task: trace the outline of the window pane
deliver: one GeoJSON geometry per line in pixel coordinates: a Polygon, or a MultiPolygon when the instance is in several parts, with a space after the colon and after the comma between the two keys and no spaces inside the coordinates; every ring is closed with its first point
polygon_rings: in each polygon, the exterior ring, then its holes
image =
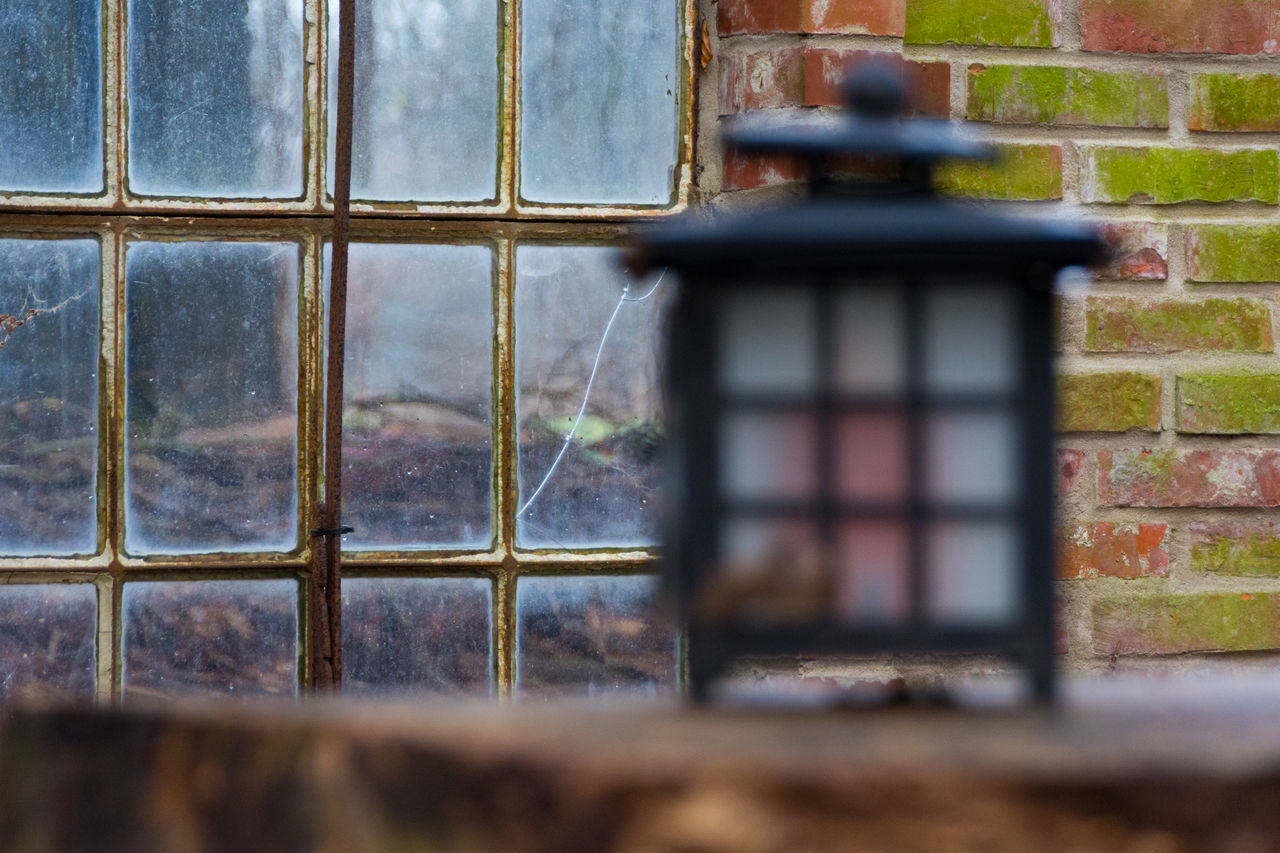
{"type": "Polygon", "coordinates": [[[95,683],[97,619],[97,589],[90,584],[0,585],[0,701],[31,695],[53,695],[86,699],[92,697],[95,683]]]}
{"type": "Polygon", "coordinates": [[[718,358],[721,385],[726,392],[756,393],[811,394],[817,386],[818,370],[816,305],[809,290],[768,291],[757,289],[747,289],[727,294],[720,307],[721,323],[718,358]]]}
{"type": "MultiPolygon", "coordinates": [[[[498,120],[498,3],[494,0],[365,0],[357,10],[352,180],[352,197],[362,199],[434,201],[478,201],[496,197],[498,120]]],[[[337,104],[338,2],[330,6],[328,114],[328,188],[333,191],[333,165],[337,104]]]]}
{"type": "Polygon", "coordinates": [[[906,384],[906,327],[905,308],[900,291],[893,288],[854,284],[841,291],[837,297],[835,317],[836,330],[834,378],[837,389],[848,392],[870,394],[902,394],[906,384]]]}
{"type": "Polygon", "coordinates": [[[818,490],[817,425],[813,415],[806,413],[749,414],[737,413],[726,416],[721,429],[719,461],[721,488],[726,497],[741,499],[783,499],[799,501],[816,499],[818,490]]]}
{"type": "Polygon", "coordinates": [[[520,507],[516,528],[521,545],[529,547],[582,547],[592,545],[635,545],[652,543],[656,535],[655,495],[658,485],[657,449],[663,430],[659,384],[660,320],[674,288],[666,281],[636,282],[629,291],[615,252],[601,247],[522,246],[517,249],[517,277],[515,294],[520,507]]]}
{"type": "Polygon", "coordinates": [[[837,422],[835,455],[837,492],[840,497],[856,500],[890,502],[905,499],[908,487],[907,421],[902,412],[847,414],[837,422]]]}
{"type": "Polygon", "coordinates": [[[90,193],[103,190],[101,78],[101,12],[98,0],[67,0],[57,3],[41,3],[30,0],[0,0],[0,109],[0,188],[7,190],[90,193]]]}
{"type": "Polygon", "coordinates": [[[303,0],[131,0],[128,5],[129,185],[135,193],[155,195],[202,195],[226,197],[296,197],[302,194],[303,0]]]}
{"type": "Polygon", "coordinates": [[[909,601],[909,539],[906,522],[896,521],[851,522],[840,526],[838,536],[838,564],[834,596],[838,615],[850,622],[884,622],[901,621],[907,616],[909,601]]]}
{"type": "Polygon", "coordinates": [[[483,579],[360,578],[343,580],[343,691],[352,694],[399,692],[488,695],[491,670],[491,583],[483,579]]]}
{"type": "Polygon", "coordinates": [[[924,308],[924,368],[926,389],[936,392],[997,392],[1010,390],[1016,381],[1016,348],[1018,340],[1011,294],[1007,288],[991,287],[939,287],[926,293],[924,308]]]}
{"type": "Polygon", "coordinates": [[[162,553],[292,549],[296,546],[297,308],[298,246],[291,244],[190,242],[131,244],[126,255],[126,419],[125,424],[126,548],[130,553],[162,553]]]}
{"type": "Polygon", "coordinates": [[[488,547],[491,542],[492,251],[478,246],[355,244],[350,247],[350,281],[346,331],[345,374],[343,521],[356,529],[346,541],[354,548],[488,547]]]}
{"type": "Polygon", "coordinates": [[[0,553],[10,555],[93,553],[97,548],[96,506],[98,362],[99,248],[95,240],[31,240],[0,239],[0,553]]]}
{"type": "Polygon", "coordinates": [[[673,196],[677,130],[677,96],[679,89],[679,13],[675,0],[523,0],[522,12],[521,197],[539,202],[666,204],[673,196]]]}
{"type": "Polygon", "coordinates": [[[925,464],[925,492],[930,500],[942,502],[1006,503],[1015,500],[1018,491],[1017,438],[1012,412],[997,413],[937,414],[927,416],[924,422],[925,464]]]}
{"type": "Polygon", "coordinates": [[[298,620],[298,586],[293,580],[272,581],[215,581],[139,582],[126,585],[122,599],[123,635],[123,682],[125,697],[175,697],[189,693],[246,695],[261,694],[293,695],[297,689],[298,620]]]}
{"type": "Polygon", "coordinates": [[[1017,573],[1018,545],[1015,529],[1011,522],[945,522],[931,525],[927,530],[926,549],[929,568],[927,590],[929,613],[939,622],[998,624],[1011,619],[1016,611],[1019,588],[1017,573]]]}
{"type": "Polygon", "coordinates": [[[675,689],[676,666],[674,625],[659,615],[656,605],[657,582],[651,577],[525,577],[519,581],[516,601],[518,630],[516,656],[516,685],[521,697],[587,696],[593,698],[651,696],[668,693],[675,689]]]}

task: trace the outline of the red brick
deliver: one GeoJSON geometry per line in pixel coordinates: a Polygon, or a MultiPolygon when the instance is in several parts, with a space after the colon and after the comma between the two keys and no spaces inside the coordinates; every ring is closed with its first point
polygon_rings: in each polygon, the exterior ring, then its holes
{"type": "Polygon", "coordinates": [[[798,48],[785,48],[749,54],[745,57],[744,72],[744,107],[749,110],[800,106],[803,98],[805,86],[805,64],[803,52],[798,48]]]}
{"type": "Polygon", "coordinates": [[[1080,482],[1085,455],[1084,450],[1068,449],[1059,449],[1057,453],[1058,483],[1058,498],[1064,498],[1074,494],[1080,482]]]}
{"type": "Polygon", "coordinates": [[[1096,271],[1096,276],[1100,278],[1135,280],[1163,280],[1167,279],[1168,225],[1148,222],[1112,222],[1102,225],[1103,235],[1111,250],[1111,261],[1105,266],[1096,271]]]}
{"type": "Polygon", "coordinates": [[[1057,575],[1058,579],[1075,579],[1105,577],[1130,579],[1147,576],[1168,576],[1169,555],[1164,543],[1168,528],[1166,524],[1119,524],[1100,522],[1067,525],[1063,530],[1059,548],[1057,575]]]}
{"type": "Polygon", "coordinates": [[[807,9],[807,0],[718,0],[717,28],[720,35],[750,34],[780,32],[798,33],[802,31],[807,9]]]}
{"type": "Polygon", "coordinates": [[[745,56],[727,55],[720,58],[719,99],[719,115],[723,116],[736,113],[742,110],[745,102],[745,56]]]}
{"type": "Polygon", "coordinates": [[[1092,607],[1094,653],[1102,655],[1155,654],[1225,651],[1249,651],[1280,648],[1280,595],[1259,592],[1139,595],[1117,595],[1096,599],[1092,607]]]}
{"type": "Polygon", "coordinates": [[[1058,655],[1067,655],[1070,649],[1069,636],[1066,626],[1067,616],[1066,612],[1068,604],[1067,599],[1062,596],[1055,596],[1054,609],[1055,624],[1054,639],[1054,653],[1058,655]]]}
{"type": "Polygon", "coordinates": [[[1117,51],[1147,53],[1171,52],[1240,54],[1277,53],[1277,16],[1280,6],[1275,0],[1081,0],[1082,49],[1090,51],[1117,51]]]}
{"type": "Polygon", "coordinates": [[[856,34],[902,36],[904,31],[906,0],[810,0],[805,11],[804,30],[810,33],[849,33],[856,34]]]}
{"type": "Polygon", "coordinates": [[[1163,450],[1104,450],[1098,452],[1098,499],[1100,504],[1115,506],[1187,507],[1280,507],[1280,450],[1266,449],[1238,450],[1163,450]]]}
{"type": "Polygon", "coordinates": [[[804,174],[804,166],[798,157],[747,155],[729,151],[724,154],[723,165],[723,188],[727,190],[748,189],[785,183],[799,180],[804,174]]]}
{"type": "Polygon", "coordinates": [[[847,74],[868,62],[894,62],[901,67],[911,103],[910,113],[938,118],[948,118],[950,114],[950,65],[945,62],[921,62],[902,60],[898,54],[885,52],[827,48],[812,48],[805,51],[805,66],[803,103],[809,106],[843,106],[841,84],[847,74]]]}

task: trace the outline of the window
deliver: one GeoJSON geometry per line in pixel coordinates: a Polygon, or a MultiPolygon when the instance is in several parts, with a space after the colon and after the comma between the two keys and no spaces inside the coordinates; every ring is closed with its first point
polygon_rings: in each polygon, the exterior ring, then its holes
{"type": "MultiPolygon", "coordinates": [[[[42,687],[102,698],[194,691],[292,694],[310,681],[312,541],[321,486],[325,286],[330,259],[337,10],[315,0],[84,0],[59,5],[0,1],[0,389],[0,693],[42,687]]],[[[676,0],[363,0],[358,15],[345,384],[343,521],[356,529],[343,543],[344,689],[353,693],[406,689],[483,695],[664,692],[676,682],[675,632],[653,618],[655,446],[663,428],[657,388],[657,335],[670,284],[627,280],[609,248],[633,221],[682,209],[690,186],[691,3],[676,0]]]]}

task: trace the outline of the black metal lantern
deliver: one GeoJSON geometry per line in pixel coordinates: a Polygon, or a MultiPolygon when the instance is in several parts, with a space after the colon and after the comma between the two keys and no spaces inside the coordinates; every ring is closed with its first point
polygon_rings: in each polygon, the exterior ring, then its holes
{"type": "Polygon", "coordinates": [[[927,651],[1003,653],[1024,665],[1036,696],[1048,700],[1053,692],[1052,282],[1062,267],[1099,261],[1103,248],[1095,231],[1082,224],[1017,218],[935,196],[932,169],[940,158],[987,158],[989,147],[958,137],[946,122],[902,119],[899,75],[880,68],[863,72],[849,86],[850,111],[837,119],[736,126],[728,141],[739,149],[798,154],[810,162],[811,193],[794,205],[672,224],[646,233],[633,258],[639,267],[669,267],[680,275],[680,295],[669,330],[668,377],[671,461],[665,542],[668,579],[687,629],[691,695],[700,700],[727,663],[742,655],[927,651]],[[830,165],[848,153],[893,158],[899,165],[899,181],[855,182],[835,177],[830,165]]]}

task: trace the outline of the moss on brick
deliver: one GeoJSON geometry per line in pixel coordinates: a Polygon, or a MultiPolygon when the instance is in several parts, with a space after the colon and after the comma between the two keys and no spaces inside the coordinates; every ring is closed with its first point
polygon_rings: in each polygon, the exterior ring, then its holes
{"type": "Polygon", "coordinates": [[[1119,73],[1067,67],[1037,66],[975,65],[970,67],[968,79],[968,115],[970,119],[989,122],[1160,128],[1168,127],[1168,97],[1166,76],[1150,73],[1119,73]]]}
{"type": "Polygon", "coordinates": [[[1178,594],[1147,596],[1111,596],[1096,600],[1093,605],[1094,651],[1100,654],[1170,654],[1200,651],[1247,651],[1280,648],[1280,598],[1266,593],[1213,593],[1209,594],[1178,594]]]}
{"type": "Polygon", "coordinates": [[[1006,145],[999,145],[999,160],[995,164],[947,163],[938,170],[937,184],[943,193],[987,199],[1014,200],[1037,200],[1058,199],[1062,197],[1062,185],[1061,148],[1051,145],[1006,145]]]}
{"type": "Polygon", "coordinates": [[[1148,302],[1122,298],[1092,298],[1087,301],[1085,349],[1094,352],[1173,352],[1187,350],[1219,350],[1241,352],[1270,352],[1274,350],[1269,307],[1258,300],[1221,298],[1195,302],[1173,301],[1148,302]]]}
{"type": "Polygon", "coordinates": [[[1178,429],[1183,432],[1198,433],[1233,434],[1245,433],[1264,434],[1280,433],[1280,374],[1199,374],[1179,376],[1177,382],[1178,429]]]}
{"type": "Polygon", "coordinates": [[[1145,203],[1166,204],[1194,201],[1212,202],[1249,201],[1277,204],[1280,200],[1280,157],[1274,149],[1229,150],[1091,146],[1083,148],[1081,197],[1087,202],[1145,203]]]}
{"type": "Polygon", "coordinates": [[[1199,282],[1280,282],[1280,225],[1200,225],[1187,229],[1188,279],[1199,282]]]}
{"type": "Polygon", "coordinates": [[[1053,47],[1058,45],[1058,22],[1050,13],[1050,4],[1043,0],[1004,0],[994,3],[987,0],[907,0],[904,42],[909,43],[932,44],[949,43],[1027,47],[1053,47]]]}
{"type": "Polygon", "coordinates": [[[1134,429],[1160,430],[1160,376],[1132,372],[1076,374],[1058,376],[1058,430],[1065,432],[1099,431],[1118,432],[1134,429]]]}
{"type": "Polygon", "coordinates": [[[1280,577],[1280,535],[1272,525],[1264,529],[1245,530],[1242,525],[1221,525],[1216,528],[1193,530],[1190,563],[1193,571],[1210,572],[1226,575],[1257,577],[1280,577]]]}
{"type": "Polygon", "coordinates": [[[1192,74],[1189,125],[1191,130],[1223,131],[1280,131],[1280,75],[1254,73],[1242,74],[1220,73],[1192,74]]]}

